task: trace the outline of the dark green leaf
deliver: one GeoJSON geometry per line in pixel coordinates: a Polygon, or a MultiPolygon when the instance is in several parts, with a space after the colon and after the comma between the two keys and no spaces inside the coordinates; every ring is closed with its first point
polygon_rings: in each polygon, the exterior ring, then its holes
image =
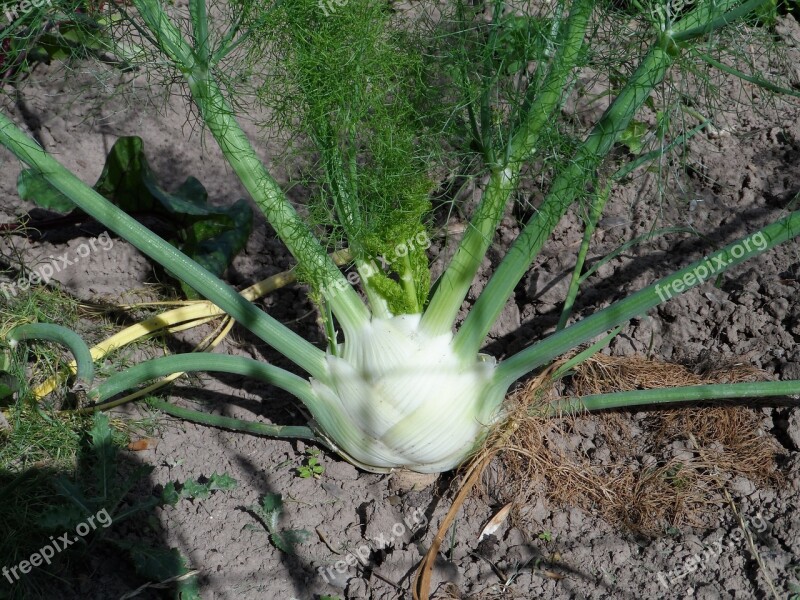
{"type": "Polygon", "coordinates": [[[208,483],[201,483],[195,480],[188,480],[184,485],[181,491],[181,496],[185,498],[200,499],[210,496],[210,489],[208,483]]]}
{"type": "Polygon", "coordinates": [[[85,497],[82,491],[73,483],[63,476],[53,480],[53,485],[60,494],[72,502],[78,508],[82,511],[83,518],[94,513],[93,506],[85,497]]]}
{"type": "Polygon", "coordinates": [[[102,173],[93,188],[99,193],[127,212],[153,210],[156,203],[148,184],[154,185],[153,177],[143,151],[143,143],[140,137],[121,137],[112,147],[108,155],[102,173]]]}
{"type": "Polygon", "coordinates": [[[208,485],[210,490],[229,490],[237,488],[237,481],[228,475],[226,474],[218,474],[215,472],[210,478],[208,485]]]}
{"type": "Polygon", "coordinates": [[[74,504],[62,504],[64,505],[53,506],[44,511],[37,523],[44,529],[58,531],[71,530],[86,518],[85,512],[78,506],[74,504]]]}
{"type": "Polygon", "coordinates": [[[93,426],[89,433],[91,438],[91,447],[95,462],[94,471],[101,500],[106,501],[110,496],[110,490],[114,480],[117,449],[114,445],[107,415],[101,411],[94,414],[93,426]]]}
{"type": "Polygon", "coordinates": [[[61,213],[67,213],[75,209],[75,205],[65,196],[50,185],[42,176],[31,169],[27,169],[20,172],[17,182],[17,190],[20,197],[24,200],[34,202],[39,206],[46,209],[61,213]]]}
{"type": "MultiPolygon", "coordinates": [[[[242,199],[229,206],[216,207],[208,205],[208,193],[197,179],[190,177],[173,193],[168,192],[159,185],[144,154],[143,143],[140,137],[121,137],[111,148],[100,176],[94,187],[96,191],[128,213],[145,212],[160,216],[175,230],[169,241],[212,273],[220,277],[237,254],[243,249],[252,230],[252,211],[247,201],[242,199]]],[[[21,198],[34,201],[42,207],[62,212],[75,208],[68,199],[56,191],[40,176],[29,170],[19,175],[18,188],[21,198]]],[[[188,297],[197,298],[195,291],[182,283],[182,288],[188,297]]]]}
{"type": "MultiPolygon", "coordinates": [[[[137,136],[119,139],[109,154],[105,168],[95,187],[103,195],[128,212],[148,210],[166,216],[176,229],[176,239],[172,241],[184,252],[217,276],[221,276],[234,257],[243,249],[252,229],[252,211],[246,200],[240,200],[228,207],[209,207],[207,191],[195,177],[188,177],[175,193],[166,192],[158,184],[144,155],[142,141],[137,136]]],[[[184,292],[190,297],[197,296],[194,291],[183,284],[184,292]]]]}
{"type": "Polygon", "coordinates": [[[262,499],[261,506],[262,510],[266,513],[276,512],[280,512],[283,507],[282,498],[282,494],[276,493],[278,494],[266,494],[262,499]]]}
{"type": "Polygon", "coordinates": [[[180,499],[180,494],[177,492],[175,484],[173,482],[169,482],[164,487],[161,498],[164,503],[173,506],[175,506],[180,499]]]}
{"type": "MultiPolygon", "coordinates": [[[[189,570],[186,560],[177,549],[169,549],[153,548],[142,543],[119,540],[114,540],[113,543],[130,554],[137,573],[149,581],[161,582],[185,575],[189,570]]],[[[201,600],[199,583],[195,575],[175,582],[177,597],[182,600],[201,600]]]]}
{"type": "Polygon", "coordinates": [[[278,532],[279,528],[279,521],[282,508],[282,503],[280,494],[267,494],[262,500],[261,505],[251,505],[248,508],[262,519],[270,534],[274,534],[278,532]]]}

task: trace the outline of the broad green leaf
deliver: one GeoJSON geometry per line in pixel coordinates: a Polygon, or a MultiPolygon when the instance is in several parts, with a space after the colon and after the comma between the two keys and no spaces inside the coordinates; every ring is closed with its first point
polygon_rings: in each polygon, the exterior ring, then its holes
{"type": "Polygon", "coordinates": [[[23,200],[35,202],[39,206],[46,209],[61,213],[67,213],[75,209],[75,205],[65,196],[54,188],[43,178],[36,173],[31,169],[27,169],[20,172],[17,181],[17,190],[19,195],[23,200]]]}
{"type": "Polygon", "coordinates": [[[266,494],[262,499],[261,508],[265,513],[278,512],[282,511],[283,505],[282,499],[282,495],[278,493],[277,494],[273,493],[274,494],[266,494]]]}
{"type": "Polygon", "coordinates": [[[59,531],[72,530],[78,524],[84,521],[87,515],[80,507],[74,504],[62,504],[53,506],[44,511],[38,520],[38,525],[44,529],[54,531],[59,531]]]}
{"type": "Polygon", "coordinates": [[[181,496],[185,498],[198,499],[206,498],[210,496],[210,491],[208,483],[201,483],[195,480],[189,480],[185,482],[181,491],[181,496]]]}
{"type": "MultiPolygon", "coordinates": [[[[221,276],[237,254],[243,249],[252,230],[253,220],[252,210],[246,200],[241,199],[229,206],[216,207],[208,205],[208,195],[203,185],[193,177],[189,177],[174,193],[168,192],[160,186],[146,158],[141,137],[121,137],[111,148],[100,176],[94,187],[97,192],[128,213],[145,212],[160,216],[173,228],[171,242],[215,275],[221,276]]],[[[65,212],[75,208],[68,199],[56,191],[38,174],[29,169],[21,174],[17,184],[20,196],[50,210],[65,212]]],[[[192,299],[198,296],[193,290],[181,282],[184,293],[192,299]]]]}
{"type": "Polygon", "coordinates": [[[260,505],[253,505],[248,508],[258,515],[264,522],[270,535],[270,539],[275,546],[280,550],[288,554],[294,554],[294,547],[298,544],[306,542],[309,538],[311,534],[306,530],[280,530],[279,525],[280,516],[283,508],[282,498],[281,494],[266,494],[262,499],[260,505]]]}
{"type": "Polygon", "coordinates": [[[213,490],[227,490],[234,489],[237,485],[237,481],[226,474],[218,474],[214,472],[207,482],[202,483],[196,480],[188,480],[183,486],[179,496],[186,498],[207,498],[213,490]]]}
{"type": "Polygon", "coordinates": [[[172,482],[168,482],[164,487],[161,497],[163,503],[173,506],[175,506],[180,499],[181,495],[177,492],[175,484],[172,482]]]}
{"type": "Polygon", "coordinates": [[[248,508],[258,515],[264,522],[271,536],[279,532],[279,521],[283,506],[281,494],[267,494],[263,497],[260,505],[253,505],[248,508]]]}

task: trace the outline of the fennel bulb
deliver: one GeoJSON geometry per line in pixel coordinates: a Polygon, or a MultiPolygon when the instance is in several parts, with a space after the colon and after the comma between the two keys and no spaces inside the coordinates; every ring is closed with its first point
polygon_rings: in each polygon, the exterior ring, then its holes
{"type": "Polygon", "coordinates": [[[318,424],[338,450],[361,467],[373,471],[384,471],[394,468],[406,468],[421,472],[441,472],[455,467],[467,457],[498,417],[505,390],[494,382],[496,360],[484,354],[471,361],[465,361],[453,351],[453,333],[431,335],[420,327],[421,314],[409,314],[387,318],[371,318],[339,345],[337,355],[327,353],[327,377],[310,380],[319,401],[312,411],[318,424]]]}

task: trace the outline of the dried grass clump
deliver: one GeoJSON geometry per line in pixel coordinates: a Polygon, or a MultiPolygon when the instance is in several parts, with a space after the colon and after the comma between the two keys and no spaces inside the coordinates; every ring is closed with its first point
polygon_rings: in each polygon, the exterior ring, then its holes
{"type": "MultiPolygon", "coordinates": [[[[597,512],[612,524],[624,526],[639,534],[654,535],[682,525],[709,525],[713,509],[725,503],[724,488],[731,479],[740,475],[759,485],[773,485],[780,480],[775,461],[781,449],[772,437],[763,433],[764,416],[755,410],[740,406],[718,405],[652,411],[643,416],[617,411],[598,414],[563,415],[557,418],[531,417],[531,409],[557,398],[555,389],[546,377],[538,377],[508,398],[510,415],[506,426],[494,435],[505,437],[501,468],[502,486],[510,500],[525,501],[535,494],[543,494],[557,504],[576,506],[597,512]]],[[[714,365],[696,373],[684,366],[638,357],[611,357],[599,355],[581,364],[569,383],[575,396],[641,389],[651,389],[711,383],[731,383],[765,379],[764,372],[743,364],[714,365]]]]}

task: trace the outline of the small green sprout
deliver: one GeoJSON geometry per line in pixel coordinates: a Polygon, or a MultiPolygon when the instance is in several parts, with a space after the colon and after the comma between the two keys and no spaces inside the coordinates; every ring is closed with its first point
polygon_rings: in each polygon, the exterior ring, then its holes
{"type": "Polygon", "coordinates": [[[320,453],[319,449],[308,449],[306,452],[306,464],[302,465],[297,468],[298,474],[301,478],[312,478],[319,479],[326,469],[319,461],[319,457],[320,453]]]}
{"type": "Polygon", "coordinates": [[[542,532],[538,535],[538,539],[542,540],[546,542],[551,542],[552,540],[552,532],[551,532],[547,530],[542,532]]]}
{"type": "Polygon", "coordinates": [[[279,522],[284,507],[281,493],[272,493],[264,496],[259,505],[252,505],[247,509],[258,518],[268,531],[270,539],[277,549],[288,554],[295,554],[295,546],[307,542],[311,535],[309,531],[302,529],[280,529],[279,522]]]}

